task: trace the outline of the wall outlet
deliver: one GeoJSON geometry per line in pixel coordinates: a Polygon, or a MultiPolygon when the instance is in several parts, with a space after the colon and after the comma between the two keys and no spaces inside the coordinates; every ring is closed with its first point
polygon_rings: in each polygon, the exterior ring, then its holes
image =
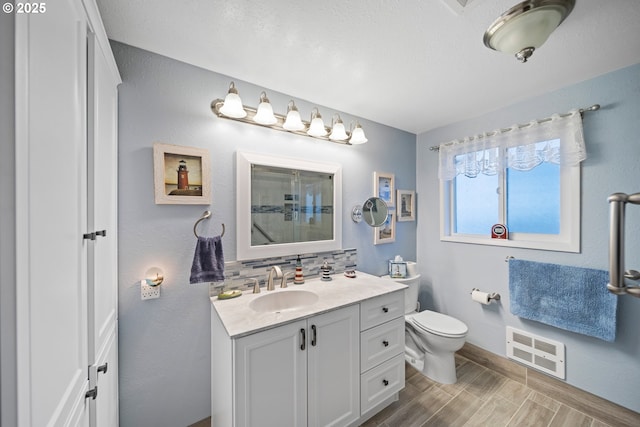
{"type": "Polygon", "coordinates": [[[160,297],[160,286],[151,286],[147,284],[146,280],[141,280],[140,284],[141,288],[140,287],[141,293],[141,300],[155,299],[160,297]]]}

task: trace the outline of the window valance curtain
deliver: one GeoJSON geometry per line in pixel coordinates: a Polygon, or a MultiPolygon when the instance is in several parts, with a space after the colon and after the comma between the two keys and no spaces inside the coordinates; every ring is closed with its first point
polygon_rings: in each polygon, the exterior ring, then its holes
{"type": "Polygon", "coordinates": [[[461,173],[472,178],[480,174],[493,175],[507,168],[522,170],[530,170],[544,162],[566,165],[577,165],[586,158],[581,114],[577,109],[564,115],[556,114],[547,119],[534,121],[524,125],[515,125],[507,129],[502,129],[475,136],[449,142],[439,145],[439,178],[444,181],[451,180],[461,173]]]}

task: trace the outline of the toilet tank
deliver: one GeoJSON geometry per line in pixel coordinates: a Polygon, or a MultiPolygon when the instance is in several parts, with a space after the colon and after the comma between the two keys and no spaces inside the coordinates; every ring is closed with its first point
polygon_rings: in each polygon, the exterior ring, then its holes
{"type": "Polygon", "coordinates": [[[410,277],[400,279],[400,278],[391,279],[388,275],[384,277],[406,285],[409,287],[405,291],[405,315],[419,310],[417,306],[418,302],[418,297],[420,285],[420,273],[410,277]]]}

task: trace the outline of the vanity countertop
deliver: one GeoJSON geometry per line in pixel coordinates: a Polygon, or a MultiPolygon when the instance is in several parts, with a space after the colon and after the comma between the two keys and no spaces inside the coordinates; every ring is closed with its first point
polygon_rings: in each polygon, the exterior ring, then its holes
{"type": "Polygon", "coordinates": [[[268,292],[263,286],[260,293],[254,295],[250,289],[237,298],[220,300],[215,296],[210,298],[213,306],[221,320],[230,338],[236,338],[287,323],[306,318],[335,309],[406,288],[407,286],[386,278],[382,278],[358,271],[356,278],[348,278],[341,274],[334,274],[331,281],[323,281],[319,278],[307,280],[301,285],[289,284],[287,288],[280,288],[280,280],[276,280],[276,289],[268,292]],[[267,294],[290,291],[299,290],[311,291],[319,296],[318,301],[313,304],[294,309],[285,310],[276,313],[272,312],[267,313],[254,311],[249,305],[253,300],[267,294]]]}

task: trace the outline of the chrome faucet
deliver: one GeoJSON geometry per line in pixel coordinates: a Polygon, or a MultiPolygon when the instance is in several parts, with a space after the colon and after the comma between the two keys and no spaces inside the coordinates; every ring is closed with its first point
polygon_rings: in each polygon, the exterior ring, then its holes
{"type": "Polygon", "coordinates": [[[296,273],[294,272],[287,272],[282,275],[281,288],[287,288],[287,278],[291,277],[296,273]]]}
{"type": "Polygon", "coordinates": [[[272,266],[269,272],[267,282],[267,291],[275,290],[275,286],[273,280],[275,278],[277,279],[282,277],[282,272],[279,266],[272,266]],[[275,276],[274,278],[274,274],[275,272],[275,276]]]}

